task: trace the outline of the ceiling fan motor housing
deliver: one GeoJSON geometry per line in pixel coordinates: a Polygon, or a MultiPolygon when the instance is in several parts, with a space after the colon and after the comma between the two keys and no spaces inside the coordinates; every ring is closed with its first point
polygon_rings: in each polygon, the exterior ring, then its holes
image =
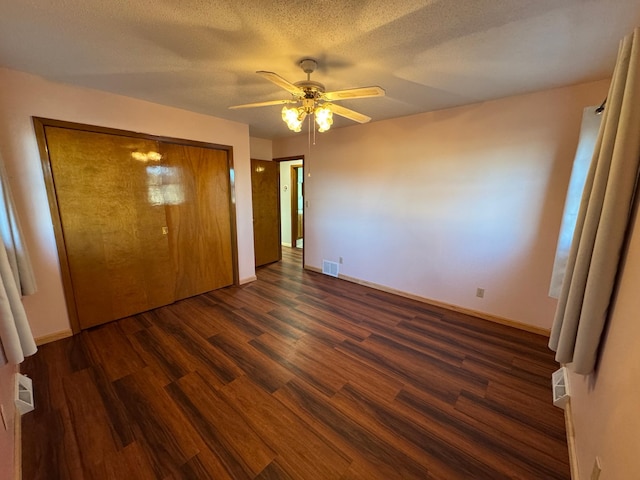
{"type": "Polygon", "coordinates": [[[304,81],[296,82],[294,85],[302,89],[304,93],[304,98],[314,98],[325,92],[325,88],[324,85],[318,82],[311,81],[304,81]]]}

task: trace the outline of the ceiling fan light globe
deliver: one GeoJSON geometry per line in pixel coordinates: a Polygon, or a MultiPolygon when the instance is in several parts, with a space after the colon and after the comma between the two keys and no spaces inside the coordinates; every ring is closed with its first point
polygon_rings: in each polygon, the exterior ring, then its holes
{"type": "Polygon", "coordinates": [[[282,110],[282,119],[287,125],[289,129],[295,132],[300,132],[301,130],[302,124],[304,117],[300,118],[301,117],[301,113],[298,108],[289,108],[285,106],[282,110]]]}
{"type": "Polygon", "coordinates": [[[316,108],[314,114],[316,123],[318,127],[318,132],[324,132],[330,129],[333,122],[333,114],[328,106],[320,106],[316,108]]]}

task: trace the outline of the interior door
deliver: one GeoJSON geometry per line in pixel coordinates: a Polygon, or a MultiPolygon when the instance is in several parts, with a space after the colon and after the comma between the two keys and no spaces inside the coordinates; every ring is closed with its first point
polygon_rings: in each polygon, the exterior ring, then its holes
{"type": "Polygon", "coordinates": [[[173,260],[173,267],[176,273],[175,297],[181,299],[233,284],[233,262],[230,205],[230,183],[227,151],[193,146],[163,143],[161,148],[165,165],[162,174],[162,185],[167,211],[169,242],[173,260]]]}
{"type": "Polygon", "coordinates": [[[86,328],[170,303],[174,300],[175,278],[169,251],[164,201],[154,193],[156,185],[154,171],[158,157],[158,145],[155,141],[49,126],[45,126],[45,132],[51,170],[64,238],[76,309],[80,327],[86,328]]]}
{"type": "Polygon", "coordinates": [[[279,182],[279,162],[256,160],[252,159],[251,164],[254,239],[255,267],[281,260],[280,211],[279,182]]]}
{"type": "Polygon", "coordinates": [[[291,165],[291,217],[292,233],[291,235],[293,248],[303,248],[304,226],[303,214],[304,212],[304,200],[303,196],[304,192],[304,186],[303,182],[304,178],[303,169],[303,165],[291,165]]]}

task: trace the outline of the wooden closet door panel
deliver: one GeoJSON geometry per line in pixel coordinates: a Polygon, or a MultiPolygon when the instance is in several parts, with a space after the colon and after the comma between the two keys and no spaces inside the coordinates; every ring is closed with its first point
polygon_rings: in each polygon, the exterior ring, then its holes
{"type": "Polygon", "coordinates": [[[47,126],[45,132],[51,167],[80,328],[86,328],[173,302],[174,274],[169,251],[168,238],[163,232],[166,221],[164,201],[156,194],[158,175],[153,175],[153,169],[162,168],[149,161],[134,160],[132,152],[145,153],[159,150],[156,142],[140,139],[57,127],[47,126]]]}
{"type": "Polygon", "coordinates": [[[230,184],[228,155],[226,151],[190,146],[171,144],[161,144],[162,152],[168,168],[165,184],[174,185],[175,197],[173,202],[167,204],[167,214],[170,246],[177,274],[175,295],[177,300],[233,284],[233,262],[230,208],[230,184]]]}
{"type": "Polygon", "coordinates": [[[255,267],[281,260],[280,207],[279,187],[280,171],[280,164],[277,162],[251,159],[251,167],[254,240],[255,267]]]}

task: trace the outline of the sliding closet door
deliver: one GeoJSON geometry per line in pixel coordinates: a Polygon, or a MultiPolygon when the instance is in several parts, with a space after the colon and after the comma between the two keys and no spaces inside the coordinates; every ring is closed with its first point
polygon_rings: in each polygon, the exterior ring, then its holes
{"type": "Polygon", "coordinates": [[[175,278],[169,249],[164,200],[161,187],[163,169],[158,165],[157,142],[147,140],[50,126],[45,126],[45,133],[57,203],[62,226],[67,259],[80,328],[86,328],[170,303],[174,300],[175,278]]]}
{"type": "Polygon", "coordinates": [[[175,297],[179,299],[188,297],[233,284],[233,264],[229,164],[227,151],[191,146],[163,143],[161,147],[166,168],[166,187],[175,193],[172,201],[167,202],[167,214],[170,246],[176,274],[175,297]]]}

